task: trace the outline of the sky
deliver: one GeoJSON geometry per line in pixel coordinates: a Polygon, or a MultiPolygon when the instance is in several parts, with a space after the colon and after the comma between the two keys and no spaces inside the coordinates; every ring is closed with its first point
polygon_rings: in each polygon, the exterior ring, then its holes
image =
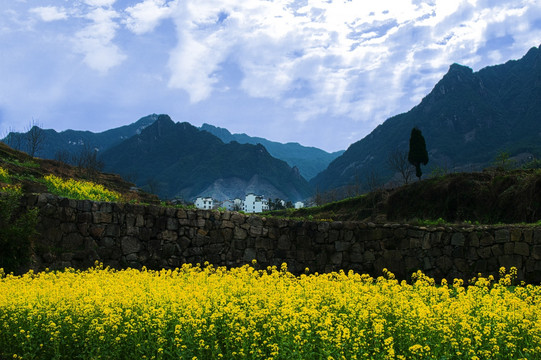
{"type": "Polygon", "coordinates": [[[148,114],[169,114],[176,123],[186,121],[196,126],[206,123],[226,128],[233,133],[243,133],[282,142],[296,142],[330,151],[340,150],[361,139],[389,117],[407,111],[420,102],[455,62],[477,71],[483,67],[521,58],[530,48],[541,44],[541,1],[537,0],[241,0],[2,0],[0,4],[0,135],[27,129],[32,123],[59,131],[67,129],[101,131],[129,124],[148,114]]]}

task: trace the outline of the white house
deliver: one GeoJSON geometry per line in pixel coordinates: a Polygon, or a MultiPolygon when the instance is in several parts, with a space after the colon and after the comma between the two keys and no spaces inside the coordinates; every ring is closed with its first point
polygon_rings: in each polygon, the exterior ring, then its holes
{"type": "Polygon", "coordinates": [[[304,208],[304,203],[300,201],[297,201],[294,205],[295,209],[297,209],[304,208]]]}
{"type": "Polygon", "coordinates": [[[246,195],[244,202],[243,211],[247,213],[258,213],[269,210],[268,200],[264,199],[262,196],[251,193],[246,195]]]}
{"type": "Polygon", "coordinates": [[[209,209],[213,209],[214,205],[214,200],[210,197],[198,197],[195,202],[194,205],[195,203],[196,208],[208,210],[209,209]]]}

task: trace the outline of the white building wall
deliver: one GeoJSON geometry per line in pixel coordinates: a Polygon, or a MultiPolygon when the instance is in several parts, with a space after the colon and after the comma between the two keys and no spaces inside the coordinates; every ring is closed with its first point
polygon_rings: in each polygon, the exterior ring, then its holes
{"type": "Polygon", "coordinates": [[[245,199],[244,202],[243,211],[247,213],[258,213],[269,210],[268,201],[261,196],[253,194],[248,194],[245,199]]]}
{"type": "Polygon", "coordinates": [[[214,200],[211,198],[206,198],[198,197],[195,202],[194,205],[195,203],[196,208],[206,210],[213,209],[214,205],[214,200]]]}

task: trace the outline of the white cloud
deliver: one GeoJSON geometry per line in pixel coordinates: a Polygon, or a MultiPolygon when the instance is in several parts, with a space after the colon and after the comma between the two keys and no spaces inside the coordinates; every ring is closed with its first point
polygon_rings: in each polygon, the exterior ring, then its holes
{"type": "Polygon", "coordinates": [[[139,3],[132,7],[128,7],[126,11],[129,15],[125,22],[127,27],[136,34],[141,34],[152,31],[157,26],[161,20],[170,16],[172,11],[172,9],[167,5],[165,0],[146,0],[140,3],[139,3]]]}
{"type": "Polygon", "coordinates": [[[117,0],[84,0],[84,4],[85,3],[88,5],[98,7],[109,7],[113,5],[116,1],[117,0]]]}
{"type": "MultiPolygon", "coordinates": [[[[91,21],[91,23],[75,34],[74,43],[76,51],[84,55],[84,61],[89,67],[102,73],[106,73],[109,69],[118,65],[124,61],[126,57],[119,48],[112,41],[115,36],[116,30],[119,26],[115,20],[118,16],[117,12],[111,9],[107,9],[99,7],[92,10],[84,17],[91,21]]],[[[105,1],[93,1],[96,3],[105,3],[105,1]]]]}
{"type": "Polygon", "coordinates": [[[65,9],[52,6],[46,6],[44,7],[38,7],[30,9],[30,12],[37,14],[43,21],[47,22],[67,19],[67,14],[65,9]]]}
{"type": "Polygon", "coordinates": [[[40,54],[50,53],[50,63],[73,73],[98,71],[104,75],[114,68],[116,72],[92,80],[114,89],[120,82],[110,83],[107,79],[129,78],[138,99],[148,99],[148,89],[158,87],[172,99],[178,96],[177,88],[187,93],[192,105],[181,98],[178,106],[188,108],[191,116],[220,101],[236,109],[229,111],[229,118],[242,118],[244,102],[250,102],[253,109],[262,104],[276,107],[274,115],[262,114],[262,118],[281,117],[297,120],[296,129],[311,129],[314,121],[340,121],[336,128],[362,131],[400,112],[408,110],[425,96],[454,61],[476,69],[522,56],[529,47],[539,45],[541,37],[541,2],[534,0],[402,0],[355,1],[341,0],[90,0],[40,0],[40,7],[13,1],[1,3],[0,10],[6,21],[0,23],[0,36],[4,46],[11,43],[13,57],[26,52],[17,50],[25,44],[16,37],[24,33],[27,38],[36,38],[36,44],[50,44],[33,49],[40,54]],[[137,86],[137,81],[150,75],[159,79],[150,86],[137,86]],[[79,69],[81,59],[90,69],[79,69]],[[166,20],[175,27],[161,26],[166,20]]]}

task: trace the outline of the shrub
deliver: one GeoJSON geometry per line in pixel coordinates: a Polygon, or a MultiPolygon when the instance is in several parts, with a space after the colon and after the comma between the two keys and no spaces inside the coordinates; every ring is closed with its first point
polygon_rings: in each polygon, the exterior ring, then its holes
{"type": "Polygon", "coordinates": [[[32,209],[23,213],[20,209],[20,200],[22,193],[20,186],[8,185],[0,188],[0,268],[4,268],[5,272],[18,272],[20,268],[29,264],[32,244],[32,238],[36,233],[35,229],[37,224],[38,213],[37,209],[32,209]]]}
{"type": "Polygon", "coordinates": [[[4,169],[5,168],[0,167],[0,182],[6,183],[10,183],[10,176],[8,170],[4,169]]]}

